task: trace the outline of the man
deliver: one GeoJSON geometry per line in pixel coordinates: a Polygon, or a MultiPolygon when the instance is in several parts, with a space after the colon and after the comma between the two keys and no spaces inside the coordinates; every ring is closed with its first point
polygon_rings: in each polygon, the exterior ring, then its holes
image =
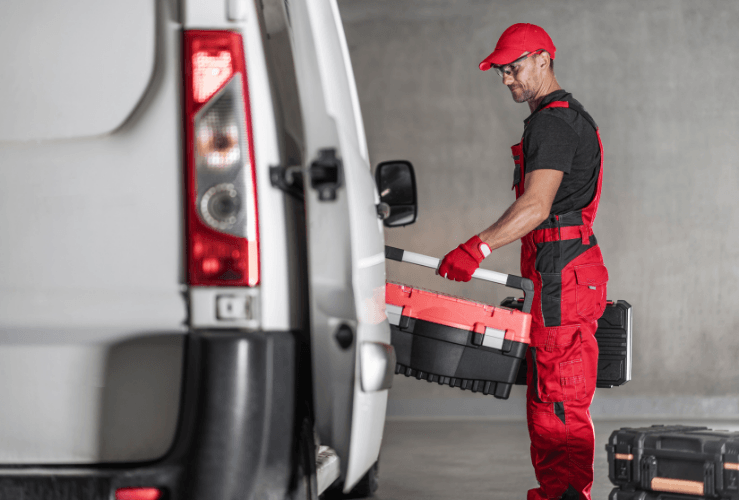
{"type": "Polygon", "coordinates": [[[530,349],[527,354],[527,415],[532,461],[540,487],[529,491],[526,499],[590,499],[593,480],[594,433],[589,411],[596,385],[598,349],[594,335],[598,320],[605,308],[607,273],[592,228],[600,197],[602,173],[602,148],[596,124],[576,100],[559,86],[552,67],[556,49],[550,37],[542,28],[529,24],[514,24],[502,34],[493,52],[479,65],[482,70],[494,68],[510,91],[515,102],[527,102],[532,113],[526,120],[521,142],[513,147],[515,201],[495,223],[445,256],[438,270],[440,275],[458,281],[468,281],[481,262],[493,250],[522,237],[521,274],[535,282],[530,349]]]}

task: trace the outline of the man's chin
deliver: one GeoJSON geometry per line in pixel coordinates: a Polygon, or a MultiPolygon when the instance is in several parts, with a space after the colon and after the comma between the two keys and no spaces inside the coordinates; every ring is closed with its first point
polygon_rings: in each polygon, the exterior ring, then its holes
{"type": "Polygon", "coordinates": [[[527,102],[533,97],[533,93],[529,91],[525,91],[520,89],[511,90],[512,97],[515,103],[520,103],[527,102]]]}

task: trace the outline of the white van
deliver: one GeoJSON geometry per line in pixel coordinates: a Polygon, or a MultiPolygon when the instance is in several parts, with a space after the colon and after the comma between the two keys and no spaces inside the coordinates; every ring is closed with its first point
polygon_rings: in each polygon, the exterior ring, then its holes
{"type": "Polygon", "coordinates": [[[401,226],[415,220],[415,188],[410,164],[389,162],[377,170],[389,204],[382,203],[372,176],[352,71],[336,0],[84,0],[31,2],[10,0],[0,2],[0,221],[0,499],[101,499],[134,500],[315,498],[328,489],[369,495],[375,487],[388,391],[396,363],[384,308],[385,265],[382,223],[401,226]]]}

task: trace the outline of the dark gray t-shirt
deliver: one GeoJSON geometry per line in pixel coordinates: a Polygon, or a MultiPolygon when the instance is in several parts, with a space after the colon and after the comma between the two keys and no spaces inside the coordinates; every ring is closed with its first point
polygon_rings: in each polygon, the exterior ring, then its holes
{"type": "Polygon", "coordinates": [[[541,169],[551,169],[565,172],[552,206],[551,213],[558,215],[581,209],[589,204],[595,193],[600,166],[600,150],[595,127],[581,113],[570,108],[555,108],[541,109],[554,101],[568,101],[571,107],[576,107],[584,111],[581,104],[564,90],[558,90],[546,96],[542,101],[536,111],[524,121],[523,148],[526,173],[541,169]]]}

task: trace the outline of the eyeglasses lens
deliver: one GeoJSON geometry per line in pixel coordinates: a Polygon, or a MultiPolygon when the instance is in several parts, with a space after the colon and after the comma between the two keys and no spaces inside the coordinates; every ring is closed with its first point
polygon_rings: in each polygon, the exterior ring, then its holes
{"type": "Polygon", "coordinates": [[[530,53],[526,55],[522,56],[514,61],[504,66],[493,66],[498,76],[502,77],[516,73],[521,63],[526,59],[534,55],[540,54],[543,49],[537,49],[539,50],[530,53]]]}
{"type": "Polygon", "coordinates": [[[494,67],[495,70],[499,77],[503,77],[504,75],[508,75],[512,74],[512,70],[511,66],[505,66],[501,67],[494,67]]]}

